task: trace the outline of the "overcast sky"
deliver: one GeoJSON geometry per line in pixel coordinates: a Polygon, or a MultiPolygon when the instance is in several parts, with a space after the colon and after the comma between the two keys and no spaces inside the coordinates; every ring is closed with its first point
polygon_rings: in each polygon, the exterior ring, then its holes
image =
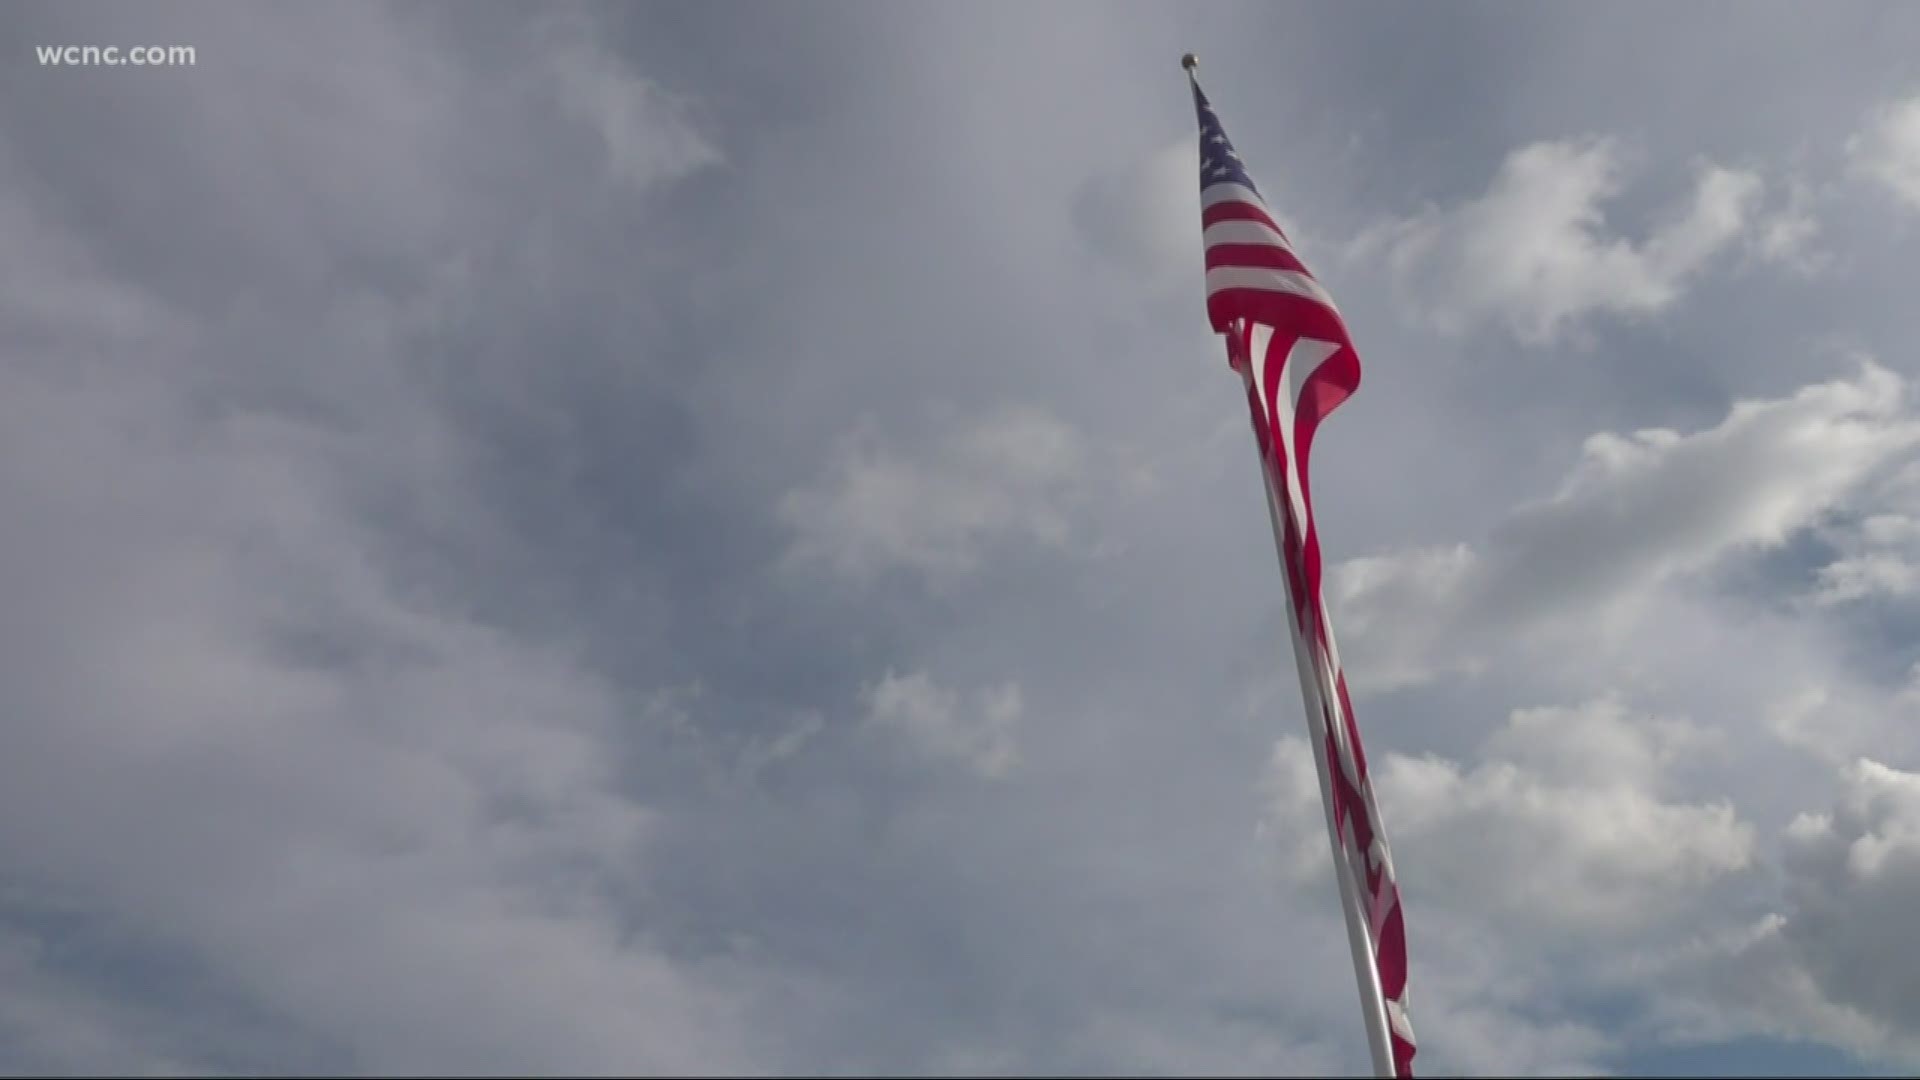
{"type": "Polygon", "coordinates": [[[1315,488],[1334,615],[1404,892],[1422,1073],[1920,1069],[1920,369],[1920,8],[1910,4],[810,4],[13,4],[0,9],[0,985],[0,1071],[85,1072],[1293,1073],[1367,1066],[1243,395],[1204,319],[1194,120],[1178,58],[1189,49],[1243,158],[1348,316],[1366,375],[1318,439],[1315,488]],[[33,45],[193,45],[197,63],[169,68],[43,67],[33,45]]]}

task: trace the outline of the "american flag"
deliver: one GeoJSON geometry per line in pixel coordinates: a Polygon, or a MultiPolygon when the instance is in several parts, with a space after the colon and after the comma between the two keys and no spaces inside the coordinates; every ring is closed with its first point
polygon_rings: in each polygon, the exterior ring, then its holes
{"type": "Polygon", "coordinates": [[[1213,329],[1225,336],[1229,364],[1243,378],[1292,609],[1291,632],[1329,819],[1329,827],[1378,1072],[1409,1078],[1416,1045],[1405,1007],[1408,966],[1404,926],[1396,878],[1322,592],[1322,554],[1312,506],[1308,461],[1318,425],[1358,388],[1360,361],[1334,300],[1306,267],[1263,199],[1196,79],[1191,81],[1200,129],[1200,181],[1208,315],[1213,329]]]}

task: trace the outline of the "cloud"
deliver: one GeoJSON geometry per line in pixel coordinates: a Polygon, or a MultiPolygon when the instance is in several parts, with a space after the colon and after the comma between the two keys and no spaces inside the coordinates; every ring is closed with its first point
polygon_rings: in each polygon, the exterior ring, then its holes
{"type": "Polygon", "coordinates": [[[1326,876],[1330,847],[1324,824],[1324,807],[1315,760],[1307,743],[1302,738],[1291,736],[1276,740],[1261,779],[1261,788],[1267,811],[1259,823],[1260,834],[1283,847],[1282,869],[1298,883],[1326,876]]]}
{"type": "Polygon", "coordinates": [[[722,162],[722,154],[690,119],[690,101],[667,93],[634,71],[597,39],[601,31],[590,19],[577,15],[550,17],[530,34],[547,51],[538,66],[550,79],[554,97],[565,114],[592,132],[598,141],[606,167],[623,182],[639,191],[722,162]]]}
{"type": "Polygon", "coordinates": [[[922,671],[900,676],[890,671],[863,691],[868,724],[890,731],[920,753],[933,758],[954,761],[984,777],[997,780],[1008,776],[1020,760],[1016,730],[1024,710],[1019,686],[1011,684],[982,689],[974,695],[977,705],[966,709],[957,692],[939,687],[922,671]]]}
{"type": "Polygon", "coordinates": [[[1685,434],[1665,429],[1596,434],[1586,441],[1581,458],[1553,497],[1520,507],[1499,521],[1484,546],[1420,550],[1354,560],[1337,566],[1329,581],[1342,632],[1353,644],[1355,677],[1377,687],[1411,684],[1445,669],[1475,669],[1497,640],[1551,632],[1577,617],[1583,638],[1620,626],[1665,583],[1706,569],[1732,552],[1776,546],[1815,523],[1884,467],[1920,446],[1920,423],[1911,416],[1903,378],[1868,361],[1852,376],[1810,385],[1783,399],[1738,401],[1715,428],[1685,434]]]}
{"type": "Polygon", "coordinates": [[[1840,770],[1840,798],[1829,811],[1799,814],[1782,832],[1781,907],[1739,932],[1711,936],[1650,969],[1653,978],[1670,977],[1673,1014],[1732,1033],[1752,1031],[1840,1046],[1868,1060],[1911,1064],[1920,1060],[1917,972],[1920,966],[1911,935],[1903,929],[1920,899],[1920,776],[1862,757],[1840,770]]]}
{"type": "MultiPolygon", "coordinates": [[[[0,152],[0,221],[27,224],[0,257],[0,281],[33,282],[20,318],[0,338],[0,505],[10,526],[0,569],[0,711],[9,717],[0,758],[0,813],[41,824],[0,837],[0,878],[33,892],[82,897],[91,922],[0,909],[1,1024],[40,1032],[9,1044],[8,1067],[95,1071],[301,1067],[401,1071],[754,1071],[764,1067],[728,957],[690,958],[635,930],[627,903],[646,876],[662,817],[617,768],[631,731],[621,688],[582,659],[574,642],[489,616],[484,587],[447,588],[449,570],[497,542],[474,421],[431,374],[472,297],[444,268],[487,263],[492,241],[447,226],[505,217],[516,195],[460,165],[492,157],[503,122],[538,114],[553,72],[545,52],[482,73],[418,43],[418,26],[359,8],[336,17],[224,18],[195,41],[204,57],[192,80],[153,80],[101,118],[90,95],[39,97],[0,152]],[[119,109],[166,116],[170,153],[112,149],[119,109]],[[141,155],[150,169],[73,168],[74,185],[45,182],[83,144],[141,155]],[[99,137],[24,153],[65,120],[99,137]],[[426,521],[450,527],[442,547],[412,529],[426,521]]],[[[625,179],[652,184],[685,165],[686,140],[644,110],[621,117],[625,179]]],[[[485,396],[484,356],[463,354],[461,389],[485,396]]],[[[552,214],[506,239],[565,228],[552,214]]],[[[556,153],[545,163],[577,176],[581,160],[556,153]]],[[[526,289],[521,262],[501,276],[526,289]]]]}
{"type": "Polygon", "coordinates": [[[569,1060],[591,1070],[643,1059],[686,1069],[734,1059],[725,996],[645,945],[624,944],[608,895],[638,872],[652,814],[617,789],[606,752],[618,707],[605,683],[549,649],[421,603],[382,566],[381,545],[337,494],[352,485],[327,435],[252,419],[196,429],[166,396],[49,388],[15,371],[9,379],[0,501],[21,516],[1,578],[12,598],[1,630],[33,646],[12,651],[4,705],[13,717],[0,808],[46,824],[0,843],[6,866],[78,889],[284,1013],[385,1069],[492,1069],[569,1060]],[[671,1025],[635,1029],[634,1015],[671,1025]]]}
{"type": "Polygon", "coordinates": [[[1443,331],[1460,332],[1481,320],[1500,322],[1526,344],[1545,344],[1578,327],[1591,315],[1645,316],[1668,309],[1712,259],[1750,228],[1763,184],[1753,173],[1709,165],[1701,166],[1690,203],[1674,209],[1638,243],[1616,235],[1609,229],[1602,207],[1620,193],[1625,165],[1618,143],[1606,138],[1537,142],[1510,153],[1484,195],[1447,210],[1433,209],[1371,228],[1355,244],[1356,255],[1378,258],[1390,271],[1403,298],[1420,318],[1443,331]]]}
{"type": "Polygon", "coordinates": [[[1910,207],[1920,210],[1920,95],[1882,105],[1872,113],[1863,128],[1849,137],[1846,148],[1850,165],[1856,172],[1873,180],[1910,207]]]}
{"type": "Polygon", "coordinates": [[[56,952],[38,939],[21,933],[0,933],[0,1034],[4,1034],[8,1050],[0,1058],[11,1071],[30,1072],[92,1071],[139,1075],[183,1075],[212,1073],[204,1046],[195,1048],[179,1038],[181,1017],[164,1017],[164,1007],[148,1009],[107,999],[70,977],[56,952]]]}
{"type": "Polygon", "coordinates": [[[1477,922],[1498,911],[1499,919],[1587,933],[1618,932],[1656,923],[1720,878],[1747,868],[1753,849],[1752,831],[1727,803],[1672,803],[1663,798],[1667,761],[1704,737],[1689,725],[1632,713],[1616,702],[1602,700],[1574,708],[1518,710],[1487,743],[1478,764],[1469,769],[1444,759],[1389,756],[1378,781],[1402,871],[1459,912],[1473,912],[1477,922]]]}
{"type": "Polygon", "coordinates": [[[1852,754],[1912,752],[1904,690],[1862,681],[1847,651],[1833,649],[1840,628],[1803,616],[1897,587],[1895,578],[1867,578],[1868,554],[1907,550],[1916,530],[1898,497],[1910,481],[1914,428],[1900,378],[1869,364],[1854,375],[1776,399],[1739,403],[1710,430],[1595,437],[1557,495],[1508,515],[1485,547],[1418,551],[1350,564],[1340,574],[1368,617],[1343,622],[1348,635],[1387,650],[1386,674],[1426,681],[1447,670],[1471,670],[1503,685],[1631,685],[1697,703],[1702,724],[1629,713],[1610,695],[1576,709],[1519,710],[1468,760],[1388,754],[1375,771],[1411,912],[1426,907],[1427,964],[1447,971],[1442,993],[1483,994],[1487,982],[1452,984],[1477,948],[1519,967],[1486,977],[1527,987],[1530,1012],[1501,1019],[1515,1029],[1582,1014],[1558,994],[1628,992],[1635,1001],[1595,1052],[1610,1059],[1629,1045],[1754,1037],[1811,1040],[1879,1060],[1911,1060],[1915,1017],[1888,1003],[1913,998],[1898,982],[1912,962],[1900,953],[1861,959],[1913,903],[1899,869],[1911,845],[1911,776],[1866,761],[1845,766],[1840,809],[1794,819],[1779,863],[1753,822],[1791,815],[1804,791],[1852,754]],[[1779,619],[1739,597],[1714,596],[1705,579],[1739,555],[1817,536],[1840,547],[1841,559],[1808,569],[1815,605],[1779,619]],[[1485,577],[1525,568],[1527,604],[1506,603],[1485,577]],[[1616,954],[1553,945],[1575,926],[1583,938],[1620,941],[1616,954]],[[1741,933],[1700,929],[1741,911],[1741,933]],[[1752,904],[1778,887],[1778,909],[1760,918],[1752,904]],[[1809,757],[1810,771],[1783,763],[1785,748],[1809,757]],[[1724,784],[1724,798],[1702,798],[1702,782],[1724,784]]]}
{"type": "MultiPolygon", "coordinates": [[[[1667,801],[1669,765],[1710,748],[1714,738],[1687,722],[1632,712],[1614,698],[1580,705],[1516,710],[1484,743],[1471,765],[1436,756],[1386,755],[1374,774],[1402,876],[1421,885],[1450,916],[1480,924],[1493,917],[1557,932],[1573,929],[1585,934],[1638,929],[1659,921],[1716,879],[1747,868],[1754,848],[1752,830],[1726,802],[1689,804],[1667,801]]],[[[1323,874],[1327,853],[1314,763],[1303,740],[1290,737],[1277,741],[1265,781],[1270,810],[1267,828],[1288,841],[1289,865],[1300,877],[1323,874]]]]}
{"type": "Polygon", "coordinates": [[[1119,169],[1088,179],[1073,196],[1071,213],[1082,240],[1100,257],[1166,292],[1179,288],[1196,289],[1203,270],[1196,238],[1200,211],[1197,186],[1197,151],[1192,137],[1183,137],[1153,153],[1130,169],[1119,169]]]}
{"type": "MultiPolygon", "coordinates": [[[[1639,949],[1668,938],[1752,870],[1756,847],[1754,831],[1725,798],[1707,800],[1680,794],[1673,767],[1713,752],[1711,735],[1685,721],[1634,711],[1613,698],[1573,706],[1515,710],[1469,760],[1391,753],[1376,757],[1374,776],[1408,908],[1410,941],[1422,977],[1415,986],[1414,1015],[1426,1047],[1456,1069],[1483,1072],[1592,1071],[1622,1044],[1578,1014],[1576,986],[1603,976],[1612,949],[1639,949]]],[[[1314,766],[1302,739],[1280,739],[1269,768],[1267,834],[1280,843],[1293,881],[1323,883],[1329,858],[1314,766]]]]}
{"type": "Polygon", "coordinates": [[[1894,555],[1876,553],[1842,560],[1828,565],[1820,570],[1821,588],[1816,598],[1822,603],[1842,603],[1870,596],[1908,596],[1920,591],[1920,567],[1908,558],[1894,555]]]}
{"type": "Polygon", "coordinates": [[[840,574],[861,579],[897,567],[938,578],[975,569],[988,545],[1017,537],[1055,548],[1067,542],[1070,527],[1065,512],[1087,477],[1088,451],[1077,432],[1045,411],[1026,407],[1001,409],[947,434],[939,444],[914,456],[884,447],[869,433],[844,439],[828,477],[785,495],[778,511],[795,535],[786,557],[790,564],[822,563],[840,574]]]}
{"type": "Polygon", "coordinates": [[[1784,200],[1770,197],[1771,206],[1754,215],[1752,228],[1748,230],[1746,246],[1749,258],[1764,264],[1781,267],[1807,279],[1828,271],[1836,265],[1836,253],[1821,246],[1824,228],[1822,220],[1816,213],[1816,207],[1832,210],[1831,185],[1815,185],[1799,177],[1792,177],[1785,186],[1784,200]]]}
{"type": "Polygon", "coordinates": [[[1825,530],[1826,538],[1841,550],[1841,556],[1818,570],[1818,588],[1811,599],[1819,605],[1839,605],[1874,599],[1897,599],[1920,594],[1920,519],[1901,513],[1876,513],[1846,525],[1837,525],[1825,530]]]}
{"type": "MultiPolygon", "coordinates": [[[[1340,565],[1330,577],[1350,675],[1361,686],[1424,686],[1441,701],[1503,701],[1517,692],[1599,691],[1581,706],[1514,711],[1469,754],[1383,754],[1375,737],[1376,781],[1410,910],[1410,937],[1444,1000],[1426,1011],[1448,1016],[1492,1010],[1491,1026],[1536,1032],[1571,1025],[1568,1063],[1633,1061],[1633,1047],[1756,1037],[1810,1040],[1886,1061],[1905,1056],[1907,1018],[1876,1016],[1822,984],[1820,962],[1797,955],[1795,859],[1783,879],[1772,835],[1851,754],[1897,755],[1913,746],[1896,688],[1862,678],[1838,594],[1866,555],[1905,551],[1913,530],[1903,498],[1919,433],[1902,377],[1873,363],[1774,399],[1738,401],[1710,428],[1594,435],[1554,494],[1499,516],[1484,543],[1408,550],[1340,565]],[[1582,995],[1619,1002],[1596,1034],[1582,995]],[[1487,1005],[1489,986],[1511,989],[1518,1002],[1487,1005]],[[1445,680],[1449,673],[1472,673],[1476,691],[1445,680]],[[1839,556],[1806,565],[1824,542],[1839,556]]],[[[1852,825],[1845,845],[1872,833],[1896,862],[1901,829],[1852,825]]],[[[1403,738],[1427,739],[1435,696],[1420,696],[1420,728],[1386,727],[1403,738]]],[[[1789,849],[1826,829],[1807,817],[1786,841],[1789,849]]],[[[1854,912],[1858,925],[1887,926],[1888,913],[1854,912]]],[[[1449,1047],[1464,1060],[1488,1047],[1449,1047]]],[[[1376,697],[1375,722],[1393,699],[1376,697]]]]}

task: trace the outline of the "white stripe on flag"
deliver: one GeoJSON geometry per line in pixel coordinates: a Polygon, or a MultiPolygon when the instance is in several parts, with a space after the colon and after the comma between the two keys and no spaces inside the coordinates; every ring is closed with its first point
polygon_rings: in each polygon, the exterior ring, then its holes
{"type": "Polygon", "coordinates": [[[1258,267],[1234,267],[1215,267],[1206,272],[1206,287],[1209,294],[1220,290],[1232,288],[1245,288],[1288,293],[1316,301],[1337,314],[1338,310],[1329,294],[1313,279],[1299,272],[1258,267]]]}
{"type": "Polygon", "coordinates": [[[1230,182],[1208,184],[1201,192],[1201,204],[1204,209],[1222,202],[1245,202],[1266,209],[1264,202],[1254,190],[1244,185],[1230,182]]]}
{"type": "Polygon", "coordinates": [[[1417,1042],[1403,1002],[1393,999],[1385,999],[1386,1010],[1392,1030],[1408,1043],[1417,1042]]]}
{"type": "Polygon", "coordinates": [[[1203,230],[1203,244],[1210,247],[1220,244],[1245,244],[1277,247],[1292,252],[1292,248],[1280,233],[1261,222],[1245,220],[1221,221],[1203,230]]]}
{"type": "Polygon", "coordinates": [[[1289,375],[1291,404],[1296,413],[1307,379],[1340,348],[1338,344],[1315,338],[1301,337],[1295,344],[1288,359],[1287,370],[1289,375]]]}

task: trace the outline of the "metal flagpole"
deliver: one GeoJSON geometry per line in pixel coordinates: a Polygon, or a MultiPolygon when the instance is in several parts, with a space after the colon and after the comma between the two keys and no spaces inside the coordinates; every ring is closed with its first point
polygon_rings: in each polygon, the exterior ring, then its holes
{"type": "MultiPolygon", "coordinates": [[[[1296,595],[1296,580],[1288,561],[1287,535],[1306,538],[1308,524],[1285,476],[1276,476],[1265,425],[1279,420],[1267,414],[1284,403],[1267,402],[1266,386],[1260,385],[1268,357],[1248,355],[1253,348],[1267,348],[1266,340],[1255,341],[1254,326],[1229,314],[1226,330],[1229,355],[1246,384],[1270,523],[1288,597],[1288,624],[1331,849],[1371,1059],[1376,1077],[1396,1077],[1392,1026],[1379,963],[1370,903],[1362,900],[1363,891],[1336,812],[1334,769],[1344,778],[1350,775],[1344,753],[1340,762],[1332,760],[1335,744],[1345,745],[1347,717],[1334,715],[1330,696],[1337,694],[1331,629],[1317,588],[1311,596],[1296,595]],[[1310,622],[1301,626],[1303,612],[1310,622]]],[[[1190,52],[1181,57],[1201,116],[1203,138],[1207,134],[1209,111],[1197,82],[1197,58],[1190,52]]],[[[1363,774],[1355,774],[1366,807],[1347,808],[1370,821],[1373,813],[1363,774]]],[[[1233,171],[1224,160],[1215,164],[1212,176],[1218,178],[1233,171]]],[[[1267,220],[1256,193],[1250,207],[1259,221],[1267,220]]],[[[1225,135],[1213,120],[1213,141],[1226,144],[1225,135]]],[[[1374,843],[1381,844],[1380,858],[1386,858],[1382,839],[1374,835],[1374,843]]],[[[1357,857],[1370,861],[1375,852],[1363,851],[1357,857]]],[[[1202,166],[1207,165],[1207,147],[1202,146],[1202,166]]],[[[1372,833],[1372,826],[1363,826],[1361,832],[1372,833]]],[[[1229,147],[1225,158],[1236,160],[1229,147]]],[[[1227,190],[1228,203],[1237,196],[1227,190]]],[[[1208,190],[1203,171],[1203,195],[1208,190]]],[[[1240,180],[1251,190],[1251,180],[1240,180]]],[[[1209,309],[1214,314],[1210,288],[1209,309]]]]}
{"type": "MultiPolygon", "coordinates": [[[[1269,466],[1263,455],[1260,468],[1277,555],[1290,604],[1287,616],[1309,736],[1309,748],[1315,762],[1333,861],[1333,870],[1338,886],[1375,1077],[1396,1077],[1385,999],[1373,953],[1372,935],[1356,893],[1340,836],[1333,806],[1325,711],[1319,679],[1311,669],[1307,646],[1295,613],[1302,609],[1301,598],[1293,596],[1293,577],[1285,563],[1284,528],[1269,466]]],[[[1242,378],[1251,380],[1253,367],[1250,357],[1242,378]]],[[[1193,68],[1192,53],[1184,59],[1190,74],[1193,68]]],[[[1314,608],[1314,618],[1321,618],[1321,609],[1314,608]]],[[[1256,430],[1256,448],[1261,444],[1256,430]]]]}

